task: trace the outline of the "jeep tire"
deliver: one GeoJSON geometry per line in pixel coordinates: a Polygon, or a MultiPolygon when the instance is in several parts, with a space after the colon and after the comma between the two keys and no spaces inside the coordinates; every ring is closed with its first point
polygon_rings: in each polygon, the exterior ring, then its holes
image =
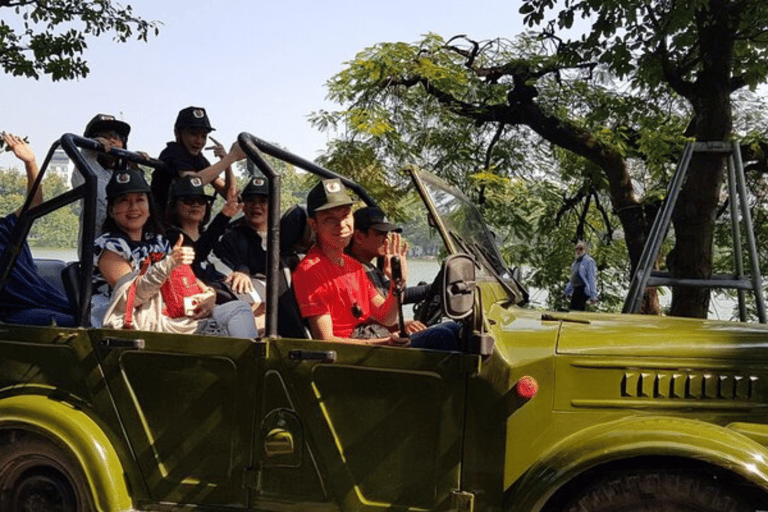
{"type": "Polygon", "coordinates": [[[8,512],[89,512],[93,510],[89,499],[87,482],[81,469],[73,457],[48,439],[32,434],[15,431],[5,437],[0,444],[0,510],[8,512]]]}
{"type": "Polygon", "coordinates": [[[649,470],[617,473],[599,480],[582,491],[563,510],[567,512],[752,512],[754,509],[712,478],[704,475],[679,471],[667,471],[649,470]]]}

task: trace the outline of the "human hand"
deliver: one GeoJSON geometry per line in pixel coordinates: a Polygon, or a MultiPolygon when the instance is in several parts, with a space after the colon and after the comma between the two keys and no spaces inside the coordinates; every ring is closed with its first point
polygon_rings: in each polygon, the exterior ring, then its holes
{"type": "Polygon", "coordinates": [[[239,192],[237,188],[233,186],[234,187],[228,187],[227,192],[225,199],[225,203],[221,210],[224,215],[230,218],[234,216],[242,210],[243,205],[238,199],[239,192]]]}
{"type": "Polygon", "coordinates": [[[178,239],[171,252],[170,256],[173,261],[173,269],[181,265],[189,265],[193,263],[195,254],[193,248],[183,246],[184,235],[180,234],[178,239]]]}
{"type": "Polygon", "coordinates": [[[406,334],[410,335],[427,329],[426,325],[421,322],[416,320],[405,321],[404,326],[406,334]]]}
{"type": "Polygon", "coordinates": [[[401,337],[399,333],[395,332],[390,335],[390,337],[385,339],[386,340],[384,344],[390,346],[406,347],[410,346],[410,339],[406,337],[401,337]]]}
{"type": "Polygon", "coordinates": [[[194,295],[198,302],[193,312],[192,319],[200,319],[212,316],[215,305],[215,299],[216,296],[212,289],[208,288],[204,293],[194,295]]]}
{"type": "Polygon", "coordinates": [[[234,142],[231,147],[229,152],[229,156],[235,161],[239,161],[245,158],[246,154],[240,146],[238,142],[234,142]]]}
{"type": "Polygon", "coordinates": [[[227,154],[224,146],[218,141],[213,137],[209,135],[210,140],[213,142],[213,145],[205,148],[207,150],[213,150],[215,156],[220,159],[223,159],[227,154]]]}
{"type": "Polygon", "coordinates": [[[224,283],[228,284],[235,293],[240,294],[251,293],[254,289],[250,276],[241,272],[235,271],[226,276],[224,283]]]}
{"type": "Polygon", "coordinates": [[[104,152],[109,153],[112,148],[119,147],[112,143],[110,139],[103,137],[94,137],[96,138],[92,139],[99,143],[103,146],[104,152]]]}
{"type": "Polygon", "coordinates": [[[25,140],[17,136],[3,132],[2,137],[9,149],[13,151],[14,155],[19,159],[25,163],[31,163],[36,161],[35,154],[25,140]]]}
{"type": "Polygon", "coordinates": [[[402,239],[400,233],[393,232],[389,234],[385,243],[386,245],[383,272],[392,280],[392,268],[391,261],[393,257],[397,256],[400,260],[402,278],[400,284],[404,286],[407,280],[408,273],[406,256],[408,251],[408,245],[406,241],[402,239]]]}

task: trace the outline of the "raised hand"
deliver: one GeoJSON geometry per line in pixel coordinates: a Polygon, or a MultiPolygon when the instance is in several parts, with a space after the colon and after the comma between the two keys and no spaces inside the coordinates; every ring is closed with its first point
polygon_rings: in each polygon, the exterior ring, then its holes
{"type": "Polygon", "coordinates": [[[224,146],[218,141],[213,137],[209,135],[210,140],[213,142],[213,145],[205,148],[207,150],[213,150],[214,154],[217,158],[222,159],[226,156],[227,153],[224,146]]]}
{"type": "Polygon", "coordinates": [[[402,239],[400,233],[391,232],[388,236],[386,242],[386,247],[383,272],[392,280],[392,270],[391,261],[392,257],[396,256],[400,258],[402,274],[402,283],[405,284],[408,274],[406,257],[408,250],[408,245],[406,241],[402,239]]]}
{"type": "Polygon", "coordinates": [[[25,140],[15,135],[3,132],[2,136],[5,142],[17,158],[25,163],[35,162],[36,160],[35,154],[25,140]]]}
{"type": "Polygon", "coordinates": [[[181,265],[189,265],[193,263],[195,255],[193,248],[183,246],[184,235],[180,234],[176,243],[173,247],[170,256],[173,261],[173,268],[177,267],[181,265]]]}

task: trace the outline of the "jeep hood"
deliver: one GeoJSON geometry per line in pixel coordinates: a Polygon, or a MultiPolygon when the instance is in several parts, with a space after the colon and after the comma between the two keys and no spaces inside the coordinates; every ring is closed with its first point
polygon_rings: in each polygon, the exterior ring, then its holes
{"type": "MultiPolygon", "coordinates": [[[[557,313],[516,308],[502,308],[496,305],[490,313],[499,323],[494,330],[498,333],[505,333],[534,330],[554,336],[556,343],[556,353],[576,355],[693,358],[709,357],[719,359],[768,360],[768,326],[761,324],[657,316],[566,312],[557,313]]],[[[509,338],[514,343],[515,334],[509,338]]]]}

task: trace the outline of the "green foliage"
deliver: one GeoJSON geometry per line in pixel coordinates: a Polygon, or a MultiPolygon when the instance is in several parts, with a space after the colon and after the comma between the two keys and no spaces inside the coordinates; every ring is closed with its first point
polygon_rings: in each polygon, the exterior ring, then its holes
{"type": "Polygon", "coordinates": [[[550,0],[523,0],[520,12],[529,27],[545,25],[545,35],[554,35],[560,30],[570,28],[574,18],[578,17],[592,24],[588,31],[570,41],[560,41],[559,53],[566,62],[596,61],[606,66],[619,78],[628,79],[633,86],[647,88],[652,91],[656,88],[665,89],[669,84],[671,72],[679,73],[679,79],[695,82],[698,73],[713,64],[709,56],[699,54],[702,33],[720,24],[728,30],[716,44],[724,44],[733,37],[734,44],[730,75],[752,88],[765,81],[768,71],[766,60],[768,55],[768,4],[760,0],[731,0],[720,2],[708,0],[693,0],[682,2],[673,2],[638,0],[593,0],[582,2],[557,2],[550,0]],[[547,22],[548,11],[555,11],[551,19],[547,22]]]}
{"type": "MultiPolygon", "coordinates": [[[[77,246],[77,239],[79,220],[74,207],[63,207],[35,221],[31,229],[28,241],[30,246],[50,248],[73,248],[77,246]]],[[[22,172],[12,169],[0,169],[0,215],[6,215],[19,209],[25,201],[27,188],[26,177],[22,172]]],[[[65,180],[60,176],[55,174],[46,174],[42,183],[44,198],[54,197],[66,191],[69,187],[65,180]]]]}
{"type": "Polygon", "coordinates": [[[125,42],[133,37],[138,40],[147,41],[149,34],[159,34],[159,22],[144,20],[134,14],[130,5],[124,7],[110,0],[48,0],[44,1],[22,0],[1,0],[0,7],[7,14],[0,21],[0,64],[5,72],[13,75],[39,79],[41,75],[48,75],[54,81],[81,78],[87,76],[90,70],[82,56],[87,48],[87,36],[98,37],[106,33],[112,33],[114,41],[125,42]],[[6,24],[11,9],[20,19],[21,28],[17,28],[17,24],[6,24]]]}

